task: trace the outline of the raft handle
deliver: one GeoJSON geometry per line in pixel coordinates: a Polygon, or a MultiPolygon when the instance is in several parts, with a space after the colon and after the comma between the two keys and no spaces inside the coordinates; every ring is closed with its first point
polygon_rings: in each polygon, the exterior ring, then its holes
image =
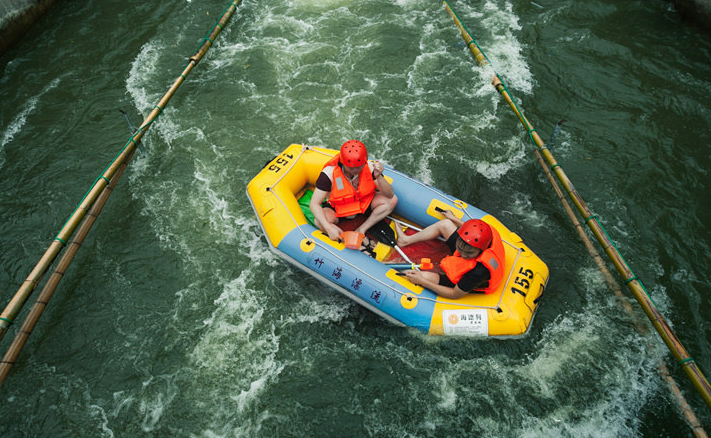
{"type": "Polygon", "coordinates": [[[534,305],[538,304],[539,300],[542,298],[545,288],[543,283],[541,283],[540,286],[540,291],[538,297],[533,301],[534,305]]]}

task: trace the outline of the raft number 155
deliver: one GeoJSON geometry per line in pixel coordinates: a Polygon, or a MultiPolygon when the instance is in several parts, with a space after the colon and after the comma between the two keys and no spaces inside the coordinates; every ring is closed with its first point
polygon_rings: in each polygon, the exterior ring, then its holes
{"type": "Polygon", "coordinates": [[[272,164],[268,167],[268,170],[277,173],[283,168],[289,164],[290,160],[294,159],[292,154],[284,154],[280,157],[272,164]]]}
{"type": "Polygon", "coordinates": [[[522,266],[519,270],[520,277],[518,274],[514,280],[515,285],[521,286],[522,290],[515,286],[511,287],[511,291],[514,293],[518,293],[525,297],[528,290],[529,290],[530,284],[529,280],[533,279],[534,275],[530,269],[524,269],[522,266]]]}

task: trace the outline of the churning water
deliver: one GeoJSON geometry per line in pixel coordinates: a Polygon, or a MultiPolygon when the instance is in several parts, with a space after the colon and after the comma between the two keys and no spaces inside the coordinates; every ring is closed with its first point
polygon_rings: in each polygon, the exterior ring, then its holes
{"type": "MultiPolygon", "coordinates": [[[[133,160],[0,391],[0,434],[4,437],[188,436],[193,437],[351,436],[410,437],[691,436],[690,430],[655,368],[666,361],[706,429],[711,427],[711,414],[654,333],[638,334],[635,321],[649,325],[641,311],[628,315],[593,264],[535,159],[525,131],[490,83],[492,70],[477,67],[440,1],[246,0],[143,140],[147,151],[133,160]],[[548,265],[552,275],[529,336],[514,340],[433,339],[389,324],[272,255],[246,197],[245,186],[266,161],[294,142],[336,148],[350,137],[363,140],[374,157],[485,210],[517,232],[548,265]]],[[[711,274],[710,170],[711,166],[711,37],[683,23],[664,1],[485,0],[451,2],[542,137],[549,137],[557,120],[568,119],[552,151],[703,371],[711,374],[711,274]]],[[[0,64],[0,224],[0,296],[7,304],[95,179],[125,143],[129,133],[118,109],[126,110],[138,124],[172,84],[228,3],[218,0],[153,2],[104,0],[59,3],[0,64]]],[[[2,342],[6,346],[17,331],[17,323],[2,342]]]]}

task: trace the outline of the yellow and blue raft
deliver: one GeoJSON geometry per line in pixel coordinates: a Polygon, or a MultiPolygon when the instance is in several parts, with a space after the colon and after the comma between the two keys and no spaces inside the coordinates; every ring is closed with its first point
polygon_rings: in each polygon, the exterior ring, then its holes
{"type": "Polygon", "coordinates": [[[434,292],[411,283],[387,262],[391,248],[382,242],[378,243],[374,256],[346,247],[343,243],[334,241],[309,222],[299,202],[303,195],[313,188],[323,165],[338,152],[330,149],[293,144],[269,162],[247,185],[247,194],[272,250],[291,263],[392,323],[411,327],[432,335],[455,335],[508,337],[527,334],[550,273],[545,263],[524,244],[519,236],[509,230],[494,217],[466,203],[386,166],[384,174],[392,186],[399,200],[391,219],[396,228],[421,229],[443,218],[440,210],[450,210],[462,220],[476,218],[485,221],[499,232],[505,248],[505,264],[507,273],[497,291],[491,294],[471,294],[455,300],[439,297],[434,292]]]}

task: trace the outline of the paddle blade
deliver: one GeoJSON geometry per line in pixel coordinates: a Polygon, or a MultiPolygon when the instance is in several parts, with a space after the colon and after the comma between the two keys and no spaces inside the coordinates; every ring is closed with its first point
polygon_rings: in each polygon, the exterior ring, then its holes
{"type": "Polygon", "coordinates": [[[381,220],[368,230],[373,233],[377,240],[386,243],[391,246],[396,247],[396,237],[394,232],[392,228],[383,220],[381,220]]]}

